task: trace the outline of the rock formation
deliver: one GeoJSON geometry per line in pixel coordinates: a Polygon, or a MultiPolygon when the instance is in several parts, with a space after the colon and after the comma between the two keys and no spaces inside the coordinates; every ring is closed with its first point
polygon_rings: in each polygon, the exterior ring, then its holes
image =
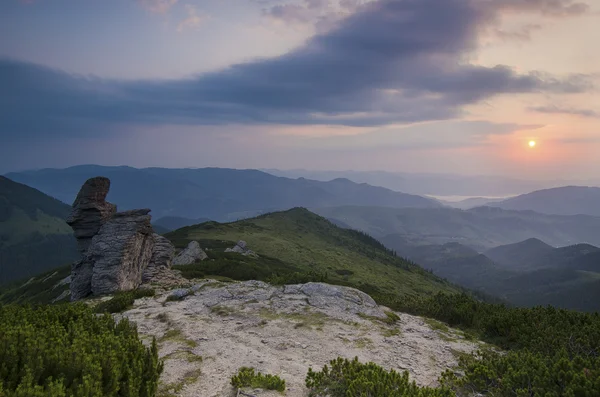
{"type": "Polygon", "coordinates": [[[116,213],[116,205],[110,203],[106,201],[106,197],[109,191],[110,185],[110,179],[103,177],[95,177],[86,181],[79,192],[73,204],[73,209],[66,221],[73,229],[78,245],[79,250],[83,255],[87,252],[92,239],[98,232],[103,224],[116,213]]]}
{"type": "Polygon", "coordinates": [[[150,208],[120,212],[116,212],[116,206],[105,200],[110,186],[110,181],[102,176],[86,180],[73,205],[73,210],[66,222],[73,228],[83,258],[72,265],[71,282],[71,299],[76,300],[92,295],[110,294],[119,291],[135,289],[143,282],[150,282],[157,274],[170,268],[174,250],[172,244],[165,238],[154,233],[151,224],[150,208]]]}
{"type": "Polygon", "coordinates": [[[149,263],[142,275],[142,282],[147,283],[156,278],[167,269],[171,268],[174,255],[175,249],[171,242],[166,238],[157,234],[154,234],[154,249],[149,263]]]}
{"type": "Polygon", "coordinates": [[[258,257],[258,255],[253,251],[248,248],[246,242],[242,240],[240,240],[233,248],[229,248],[225,249],[225,252],[233,252],[248,256],[258,257]]]}
{"type": "Polygon", "coordinates": [[[204,260],[208,258],[207,254],[201,249],[197,241],[191,241],[185,249],[184,249],[174,258],[173,263],[175,265],[187,265],[192,264],[198,260],[204,260]]]}

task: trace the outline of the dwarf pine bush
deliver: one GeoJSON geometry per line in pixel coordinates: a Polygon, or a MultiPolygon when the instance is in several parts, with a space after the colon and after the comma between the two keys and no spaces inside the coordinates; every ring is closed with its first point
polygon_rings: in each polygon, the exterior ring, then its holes
{"type": "Polygon", "coordinates": [[[378,302],[395,309],[433,318],[462,329],[506,351],[502,353],[487,349],[472,355],[463,355],[459,361],[459,371],[446,371],[440,380],[459,395],[468,395],[477,392],[496,397],[512,396],[519,397],[600,397],[600,313],[584,313],[551,307],[517,308],[481,302],[467,295],[448,295],[440,293],[432,296],[401,299],[388,296],[378,298],[378,302]]]}
{"type": "Polygon", "coordinates": [[[255,368],[241,367],[236,375],[231,378],[231,383],[235,388],[248,387],[260,388],[267,390],[275,390],[281,392],[285,391],[286,382],[277,375],[263,374],[259,372],[255,372],[255,368]]]}
{"type": "Polygon", "coordinates": [[[98,316],[83,303],[34,307],[9,305],[0,307],[0,397],[155,397],[162,364],[159,360],[155,340],[150,348],[146,348],[139,339],[135,326],[125,319],[118,323],[109,315],[98,316]]]}
{"type": "Polygon", "coordinates": [[[96,313],[119,313],[125,311],[131,307],[136,299],[139,299],[145,297],[150,297],[155,295],[154,289],[142,288],[134,290],[116,293],[111,299],[97,304],[94,309],[96,313]]]}
{"type": "Polygon", "coordinates": [[[436,388],[420,387],[409,381],[408,372],[399,373],[393,370],[388,371],[373,363],[361,364],[357,357],[352,360],[338,358],[331,361],[329,366],[325,365],[321,372],[315,372],[310,367],[306,379],[306,385],[310,391],[310,396],[349,397],[453,397],[454,393],[445,388],[436,388]]]}

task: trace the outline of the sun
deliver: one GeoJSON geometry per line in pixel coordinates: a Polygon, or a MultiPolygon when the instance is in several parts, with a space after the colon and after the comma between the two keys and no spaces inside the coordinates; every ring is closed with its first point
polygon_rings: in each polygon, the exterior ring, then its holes
{"type": "Polygon", "coordinates": [[[536,141],[532,140],[528,142],[528,144],[530,148],[534,148],[536,145],[536,141]]]}

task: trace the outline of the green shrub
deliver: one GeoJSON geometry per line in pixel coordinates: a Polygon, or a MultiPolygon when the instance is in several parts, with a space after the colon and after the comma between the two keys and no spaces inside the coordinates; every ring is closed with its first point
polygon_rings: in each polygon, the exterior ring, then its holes
{"type": "Polygon", "coordinates": [[[459,376],[452,371],[448,370],[442,375],[441,381],[461,395],[473,390],[485,391],[491,396],[569,396],[596,397],[600,391],[600,359],[596,357],[585,357],[579,356],[574,359],[564,350],[559,351],[552,355],[547,355],[521,350],[513,351],[503,354],[488,350],[479,352],[475,355],[462,355],[459,360],[459,366],[464,375],[459,376]]]}
{"type": "Polygon", "coordinates": [[[241,367],[236,375],[232,376],[231,383],[236,388],[248,387],[259,388],[267,390],[275,390],[281,392],[285,391],[285,380],[281,379],[279,376],[267,374],[263,374],[259,372],[255,372],[255,368],[241,367]]]}
{"type": "Polygon", "coordinates": [[[400,316],[395,313],[391,311],[385,311],[386,319],[385,318],[384,322],[390,325],[392,325],[399,321],[400,320],[400,316]]]}
{"type": "Polygon", "coordinates": [[[410,382],[408,372],[399,373],[393,370],[388,371],[373,363],[361,364],[356,357],[351,361],[342,357],[331,361],[329,366],[325,365],[321,372],[314,372],[310,367],[306,379],[306,385],[310,391],[310,396],[349,397],[450,397],[455,396],[448,388],[441,388],[437,389],[417,386],[414,382],[410,382]]]}
{"type": "Polygon", "coordinates": [[[0,395],[8,397],[153,397],[156,393],[159,376],[162,371],[162,364],[158,359],[157,346],[155,340],[148,349],[139,341],[136,327],[126,320],[116,323],[110,315],[98,316],[84,304],[62,305],[34,307],[26,306],[0,306],[0,395]]]}
{"type": "Polygon", "coordinates": [[[473,355],[466,355],[459,360],[459,375],[449,371],[442,376],[443,383],[460,394],[478,392],[493,396],[596,397],[600,388],[600,314],[583,313],[550,307],[515,308],[500,304],[492,304],[481,302],[466,294],[448,295],[442,293],[429,297],[407,297],[399,298],[389,295],[375,297],[378,302],[394,309],[433,318],[464,330],[470,334],[509,351],[503,355],[492,351],[481,351],[473,355]]]}
{"type": "Polygon", "coordinates": [[[145,297],[150,297],[155,295],[155,291],[153,289],[145,288],[135,290],[117,293],[109,300],[101,302],[94,307],[95,313],[119,313],[131,308],[135,300],[145,297]]]}

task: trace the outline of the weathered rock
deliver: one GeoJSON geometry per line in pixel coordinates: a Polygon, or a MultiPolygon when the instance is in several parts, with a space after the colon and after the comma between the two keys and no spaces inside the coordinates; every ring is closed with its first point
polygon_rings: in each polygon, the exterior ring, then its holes
{"type": "Polygon", "coordinates": [[[157,234],[154,234],[154,245],[151,258],[149,263],[142,275],[142,282],[146,284],[166,270],[171,268],[175,250],[171,242],[166,238],[157,234]]]}
{"type": "Polygon", "coordinates": [[[201,249],[199,243],[196,241],[191,241],[186,248],[181,251],[173,260],[173,265],[187,265],[192,264],[199,260],[204,260],[208,258],[207,254],[201,249]]]}
{"type": "Polygon", "coordinates": [[[193,292],[189,289],[183,289],[182,288],[178,289],[172,290],[167,299],[168,300],[181,300],[192,293],[193,292]]]}
{"type": "MultiPolygon", "coordinates": [[[[483,347],[480,342],[465,340],[462,332],[448,328],[443,331],[433,330],[423,318],[399,313],[401,319],[393,324],[388,323],[386,313],[389,308],[379,306],[371,307],[367,298],[359,291],[337,286],[299,284],[282,287],[272,286],[260,282],[222,283],[212,280],[202,280],[194,293],[186,295],[189,290],[172,291],[172,302],[164,304],[169,292],[136,302],[133,309],[121,315],[135,322],[148,345],[152,337],[160,338],[159,355],[164,361],[164,370],[161,375],[162,384],[174,384],[185,382],[190,371],[202,371],[202,376],[186,384],[184,396],[218,397],[236,395],[230,384],[230,376],[238,371],[241,366],[253,367],[264,373],[278,374],[286,380],[286,397],[307,397],[305,381],[308,368],[319,370],[332,359],[337,357],[358,358],[362,363],[373,362],[388,370],[409,371],[411,379],[421,386],[437,387],[440,374],[448,369],[454,370],[459,356],[458,352],[471,353],[483,347]],[[313,306],[307,298],[330,300],[329,306],[313,306]],[[189,360],[195,356],[211,357],[205,360],[189,360]],[[177,338],[166,338],[173,330],[177,331],[177,338]],[[355,296],[361,296],[362,303],[357,303],[355,296]]],[[[244,389],[249,395],[265,397],[275,397],[281,395],[274,391],[244,389]]]]}
{"type": "Polygon", "coordinates": [[[106,201],[106,197],[110,187],[110,179],[103,177],[96,177],[87,180],[82,187],[77,196],[74,202],[72,211],[66,221],[74,230],[74,234],[77,240],[79,250],[82,254],[86,253],[92,239],[98,232],[104,223],[110,219],[116,212],[116,206],[106,201]]]}
{"type": "Polygon", "coordinates": [[[141,209],[117,213],[111,220],[104,224],[98,233],[93,239],[89,249],[84,258],[83,263],[92,266],[91,290],[94,295],[113,293],[117,291],[135,289],[141,284],[143,271],[147,268],[151,258],[154,246],[154,235],[150,220],[149,209],[141,209]]]}
{"type": "MultiPolygon", "coordinates": [[[[149,282],[168,273],[175,249],[167,239],[154,233],[150,221],[149,208],[116,213],[116,206],[105,201],[111,182],[104,176],[88,179],[81,189],[73,205],[73,209],[67,222],[74,230],[83,258],[72,265],[70,282],[71,300],[77,300],[90,295],[110,294],[118,291],[134,289],[144,282],[149,282]]],[[[181,278],[174,274],[169,274],[166,278],[170,280],[181,278]]]]}
{"type": "Polygon", "coordinates": [[[248,256],[258,257],[258,255],[247,247],[247,243],[245,241],[241,240],[232,248],[227,248],[226,247],[225,252],[233,252],[248,256]]]}

